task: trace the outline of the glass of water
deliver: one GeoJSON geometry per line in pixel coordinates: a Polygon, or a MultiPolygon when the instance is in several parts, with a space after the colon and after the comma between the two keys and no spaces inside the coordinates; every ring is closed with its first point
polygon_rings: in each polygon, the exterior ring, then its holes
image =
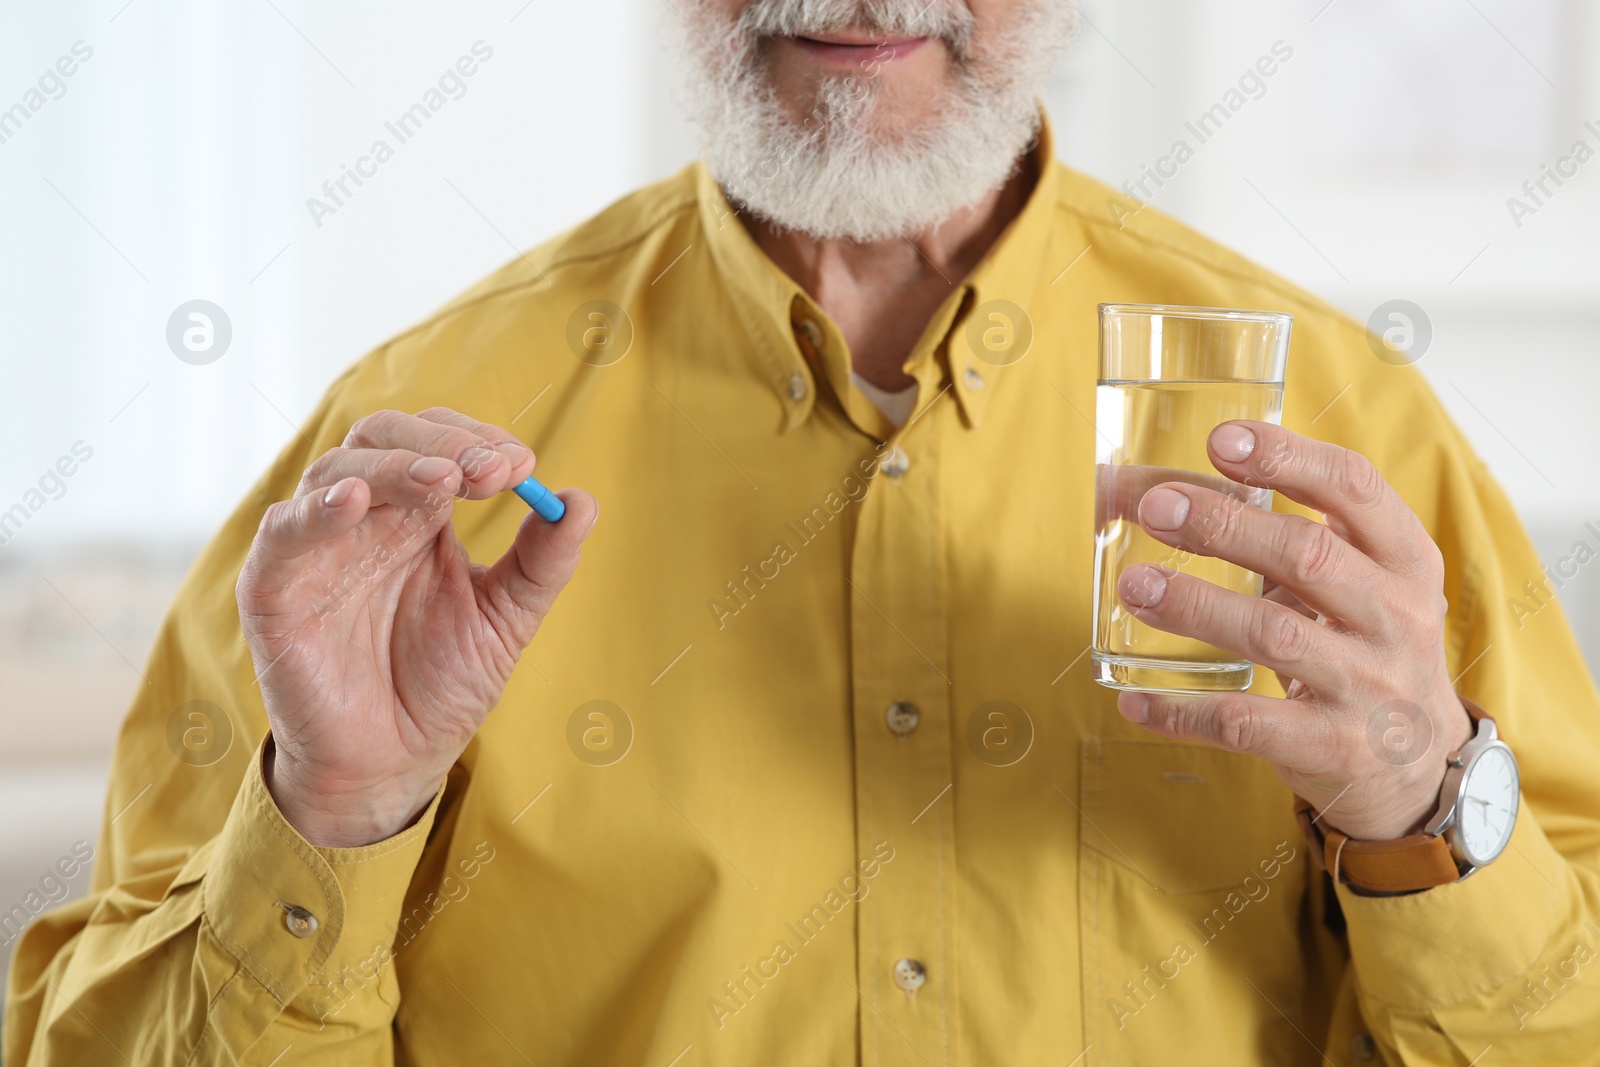
{"type": "Polygon", "coordinates": [[[1164,482],[1184,481],[1223,493],[1225,505],[1271,508],[1271,490],[1241,485],[1222,476],[1208,458],[1207,439],[1215,427],[1234,418],[1279,423],[1292,316],[1288,313],[1163,305],[1101,304],[1099,308],[1100,371],[1096,406],[1097,441],[1094,617],[1092,655],[1095,680],[1112,688],[1158,692],[1205,693],[1247,690],[1253,678],[1253,665],[1236,654],[1146,625],[1133,616],[1117,597],[1117,583],[1125,568],[1140,563],[1162,566],[1246,595],[1260,596],[1262,576],[1220,559],[1169,547],[1149,536],[1138,523],[1138,505],[1146,491],[1164,482]]]}

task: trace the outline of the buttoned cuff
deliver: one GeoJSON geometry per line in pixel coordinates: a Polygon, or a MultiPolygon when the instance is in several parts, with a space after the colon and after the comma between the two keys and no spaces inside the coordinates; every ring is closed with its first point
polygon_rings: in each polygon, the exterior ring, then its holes
{"type": "Polygon", "coordinates": [[[1511,841],[1500,857],[1463,880],[1401,897],[1360,896],[1341,883],[1336,889],[1346,920],[1352,960],[1362,993],[1397,1008],[1427,1010],[1495,989],[1518,977],[1550,943],[1568,910],[1571,877],[1565,860],[1551,844],[1525,801],[1521,801],[1511,841]]]}
{"type": "Polygon", "coordinates": [[[309,983],[327,975],[363,974],[368,977],[390,959],[399,915],[442,797],[443,787],[411,827],[390,838],[360,848],[324,848],[311,845],[281,814],[264,783],[262,760],[269,733],[257,747],[225,825],[207,860],[202,884],[204,919],[225,949],[282,1004],[289,1004],[309,983]]]}

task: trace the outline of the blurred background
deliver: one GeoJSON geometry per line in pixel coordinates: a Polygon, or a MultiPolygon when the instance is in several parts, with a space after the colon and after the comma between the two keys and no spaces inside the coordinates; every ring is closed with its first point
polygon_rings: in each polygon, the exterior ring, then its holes
{"type": "MultiPolygon", "coordinates": [[[[110,750],[167,602],[199,548],[344,366],[516,254],[695,157],[662,27],[678,15],[667,0],[459,0],[451,5],[371,0],[85,0],[69,4],[8,4],[0,14],[0,628],[0,917],[80,840],[95,844],[110,750]],[[306,202],[354,161],[475,44],[493,51],[459,93],[332,213],[313,213],[306,202]],[[232,335],[212,362],[185,362],[168,342],[169,319],[191,300],[221,308],[232,335]]],[[[1600,5],[1580,0],[1207,0],[1085,0],[1082,31],[1046,94],[1063,160],[1114,185],[1139,178],[1183,138],[1196,150],[1150,202],[1368,321],[1393,300],[1409,301],[1420,367],[1513,498],[1548,564],[1582,540],[1600,548],[1600,504],[1597,334],[1600,320],[1600,5]],[[1203,145],[1185,126],[1216,104],[1244,101],[1203,145]],[[1277,44],[1273,76],[1240,81],[1277,44]]],[[[1580,570],[1560,593],[1593,665],[1600,654],[1600,568],[1580,570]]],[[[0,924],[0,969],[15,935],[0,924]]]]}

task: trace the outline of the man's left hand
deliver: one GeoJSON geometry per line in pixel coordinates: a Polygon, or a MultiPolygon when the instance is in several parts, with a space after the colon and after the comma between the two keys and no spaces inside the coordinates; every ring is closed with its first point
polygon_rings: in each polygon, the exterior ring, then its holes
{"type": "Polygon", "coordinates": [[[1119,578],[1118,597],[1138,619],[1158,629],[1199,639],[1275,670],[1286,691],[1284,699],[1239,692],[1197,697],[1124,692],[1117,699],[1120,713],[1156,733],[1269,759],[1285,783],[1322,813],[1322,821],[1357,839],[1390,839],[1419,831],[1436,808],[1447,755],[1470,739],[1472,728],[1445,665],[1443,558],[1417,517],[1364,456],[1263,422],[1234,421],[1215,428],[1207,444],[1216,469],[1236,483],[1273,489],[1323,515],[1325,523],[1251,507],[1234,496],[1185,481],[1164,482],[1142,494],[1138,522],[1153,538],[1178,549],[1229,561],[1265,576],[1270,593],[1257,599],[1166,568],[1145,564],[1128,567],[1119,578]]]}

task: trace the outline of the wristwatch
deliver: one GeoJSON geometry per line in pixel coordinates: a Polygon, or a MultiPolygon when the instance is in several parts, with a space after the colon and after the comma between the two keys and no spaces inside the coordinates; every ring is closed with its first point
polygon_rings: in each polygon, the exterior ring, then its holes
{"type": "Polygon", "coordinates": [[[1520,784],[1517,762],[1507,743],[1499,739],[1495,721],[1471,700],[1460,699],[1475,725],[1475,735],[1448,759],[1438,809],[1420,833],[1388,841],[1355,840],[1335,829],[1319,825],[1320,817],[1309,803],[1296,795],[1296,814],[1318,865],[1354,889],[1375,893],[1413,892],[1458,881],[1496,859],[1509,843],[1519,808],[1520,784]]]}

